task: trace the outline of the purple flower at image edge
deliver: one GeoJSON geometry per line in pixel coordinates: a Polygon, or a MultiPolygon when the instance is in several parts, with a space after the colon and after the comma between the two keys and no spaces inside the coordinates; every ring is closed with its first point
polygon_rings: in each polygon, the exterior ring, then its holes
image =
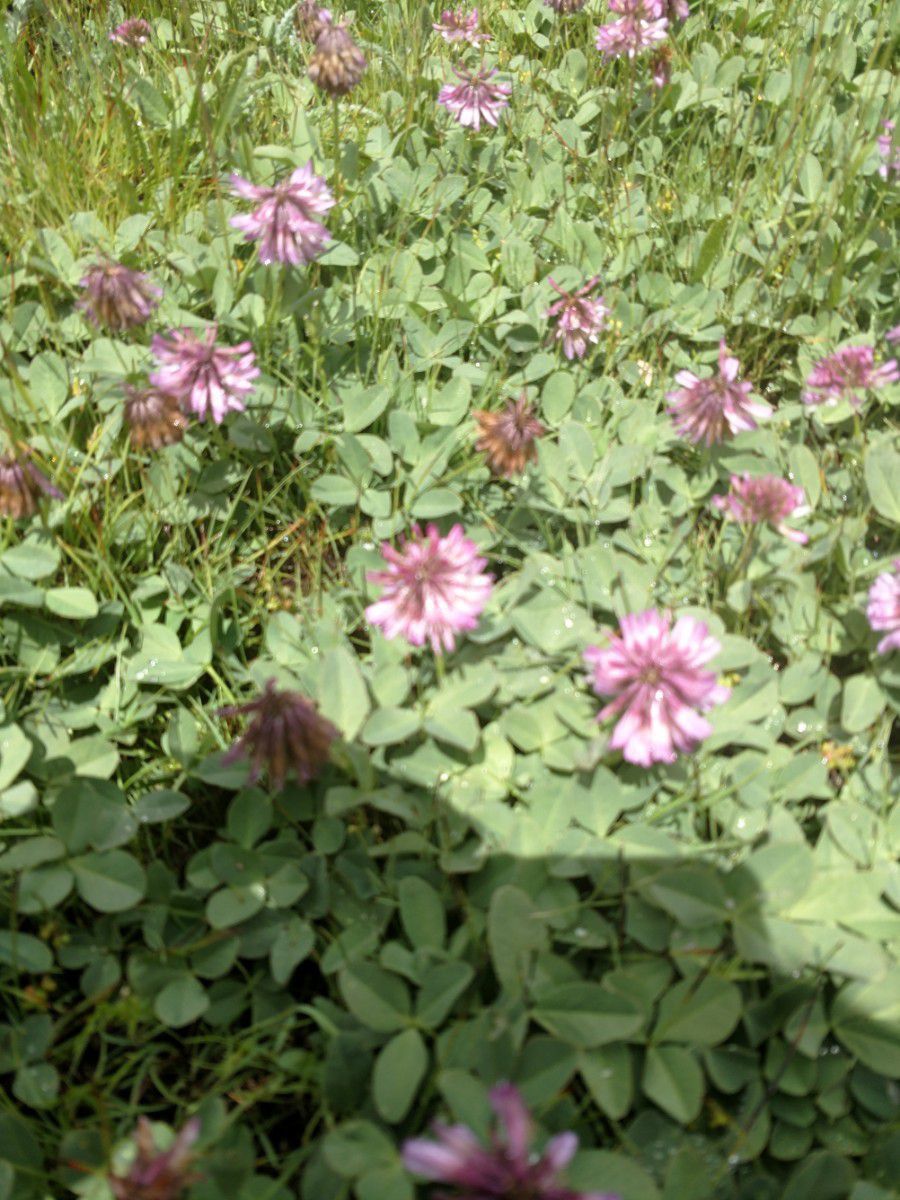
{"type": "Polygon", "coordinates": [[[900,341],[900,324],[885,332],[885,339],[890,345],[900,341]]]}
{"type": "Polygon", "coordinates": [[[892,570],[879,574],[871,586],[868,596],[867,616],[871,628],[875,631],[888,633],[878,643],[876,649],[879,654],[885,654],[893,650],[900,650],[900,558],[893,559],[892,570]]]}
{"type": "Polygon", "coordinates": [[[562,298],[551,305],[545,312],[545,317],[556,320],[556,327],[551,334],[551,340],[560,341],[566,359],[583,358],[588,349],[588,345],[597,343],[599,333],[604,327],[609,311],[603,296],[591,298],[590,294],[599,285],[600,276],[594,276],[576,290],[569,292],[560,287],[551,276],[547,279],[551,286],[562,298]]]}
{"type": "Polygon", "coordinates": [[[381,597],[366,608],[366,618],[389,639],[400,636],[416,647],[429,642],[435,654],[453,650],[457,633],[474,629],[491,593],[493,578],[484,572],[485,562],[474,542],[465,537],[462,526],[457,523],[443,538],[435,525],[429,524],[424,534],[418,525],[412,526],[412,536],[402,541],[399,550],[383,542],[382,554],[387,564],[386,569],[367,573],[367,580],[383,586],[381,597]]]}
{"type": "Polygon", "coordinates": [[[810,406],[826,405],[832,406],[845,399],[856,409],[863,403],[865,391],[874,391],[900,379],[900,372],[896,359],[889,359],[876,367],[874,359],[874,348],[871,344],[844,347],[818,360],[804,383],[806,388],[802,395],[803,402],[810,406]]]}
{"type": "Polygon", "coordinates": [[[229,179],[236,196],[259,203],[250,213],[234,216],[229,220],[232,226],[244,233],[246,239],[259,241],[259,258],[265,265],[276,261],[292,265],[311,262],[321,254],[331,235],[318,218],[326,215],[335,204],[335,199],[325,180],[314,174],[311,161],[292,172],[288,178],[273,186],[257,185],[235,174],[229,179]]]}
{"type": "Polygon", "coordinates": [[[432,24],[432,28],[449,44],[465,42],[475,47],[491,39],[491,33],[479,29],[479,9],[475,8],[469,11],[461,6],[443,10],[439,21],[432,24]]]}
{"type": "Polygon", "coordinates": [[[876,141],[881,161],[878,172],[882,179],[886,181],[893,175],[900,174],[900,142],[894,140],[895,121],[890,120],[883,120],[882,125],[884,133],[878,136],[876,141]]]}
{"type": "Polygon", "coordinates": [[[713,506],[726,513],[739,523],[752,525],[762,523],[770,524],[785,537],[799,544],[805,544],[809,537],[804,533],[790,528],[784,523],[788,517],[803,517],[810,511],[806,504],[803,489],[775,476],[770,475],[754,477],[745,472],[743,475],[732,475],[730,481],[730,493],[726,495],[713,495],[712,501],[713,506]]]}
{"type": "Polygon", "coordinates": [[[254,390],[254,380],[260,375],[251,344],[248,340],[233,347],[221,346],[216,342],[217,326],[213,325],[202,331],[186,328],[171,331],[168,335],[155,334],[150,347],[160,367],[149,375],[150,383],[161,391],[177,397],[203,422],[208,416],[219,425],[230,411],[241,412],[245,407],[244,401],[254,390]]]}
{"type": "Polygon", "coordinates": [[[41,493],[57,500],[64,496],[30,460],[28,452],[24,451],[17,454],[0,454],[0,513],[16,520],[34,515],[41,493]]]}
{"type": "Polygon", "coordinates": [[[676,374],[675,380],[680,386],[667,394],[670,414],[677,432],[691,442],[710,446],[740,432],[756,429],[759,422],[770,418],[772,411],[769,405],[752,397],[752,384],[738,379],[740,365],[738,359],[730,355],[723,339],[719,345],[718,370],[710,376],[701,378],[691,371],[683,370],[676,374]]]}
{"type": "Polygon", "coordinates": [[[601,26],[596,30],[595,46],[608,59],[622,57],[633,58],[664,41],[667,36],[669,23],[664,0],[610,0],[610,11],[620,14],[620,19],[601,26]]]}
{"type": "Polygon", "coordinates": [[[479,131],[483,123],[497,127],[501,110],[508,106],[511,89],[510,85],[490,82],[497,73],[495,68],[482,68],[473,72],[461,67],[453,67],[454,73],[461,81],[458,85],[446,84],[439,90],[438,103],[448,109],[461,125],[479,131]]]}
{"type": "Polygon", "coordinates": [[[135,48],[142,46],[150,40],[152,29],[149,22],[142,18],[131,18],[122,22],[109,33],[109,41],[135,48]]]}
{"type": "Polygon", "coordinates": [[[605,647],[589,646],[583,656],[593,672],[592,685],[598,695],[614,697],[598,714],[598,721],[618,717],[609,745],[613,750],[621,750],[626,761],[643,767],[674,762],[680,753],[692,753],[711,732],[711,726],[700,714],[727,700],[731,690],[718,684],[714,672],[701,669],[721,648],[705,624],[690,616],[682,616],[673,625],[671,614],[649,610],[621,618],[619,634],[613,634],[605,647]]]}
{"type": "Polygon", "coordinates": [[[487,1147],[482,1144],[471,1129],[463,1125],[433,1124],[435,1138],[414,1138],[405,1142],[401,1151],[404,1164],[411,1173],[454,1188],[453,1192],[440,1191],[441,1200],[492,1200],[526,1198],[530,1200],[619,1200],[616,1196],[606,1193],[576,1191],[560,1181],[560,1174],[570,1163],[578,1147],[578,1139],[573,1133],[563,1133],[549,1139],[540,1157],[533,1152],[534,1124],[520,1093],[513,1084],[502,1083],[491,1090],[490,1101],[499,1121],[487,1147]]]}
{"type": "Polygon", "coordinates": [[[156,1146],[151,1123],[143,1116],[139,1119],[133,1138],[136,1148],[136,1154],[128,1170],[123,1175],[111,1174],[106,1178],[116,1200],[177,1200],[188,1186],[200,1177],[191,1170],[194,1159],[193,1146],[200,1134],[200,1122],[196,1117],[188,1120],[167,1151],[159,1151],[156,1146]]]}

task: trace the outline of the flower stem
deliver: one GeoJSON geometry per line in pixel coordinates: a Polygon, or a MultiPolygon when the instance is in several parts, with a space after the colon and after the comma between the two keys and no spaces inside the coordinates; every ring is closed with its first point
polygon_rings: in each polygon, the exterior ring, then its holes
{"type": "Polygon", "coordinates": [[[748,531],[744,545],[728,578],[729,585],[736,580],[747,563],[755,546],[757,530],[755,526],[751,526],[748,531]]]}
{"type": "Polygon", "coordinates": [[[333,126],[333,163],[334,193],[336,198],[340,197],[343,185],[343,180],[341,170],[341,153],[339,107],[339,98],[335,96],[332,102],[333,126]]]}

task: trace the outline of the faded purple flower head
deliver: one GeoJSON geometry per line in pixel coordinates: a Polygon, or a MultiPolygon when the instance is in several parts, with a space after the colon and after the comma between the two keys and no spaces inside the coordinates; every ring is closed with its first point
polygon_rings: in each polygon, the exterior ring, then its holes
{"type": "Polygon", "coordinates": [[[885,132],[876,139],[879,153],[882,160],[878,169],[879,175],[886,181],[893,175],[900,174],[900,143],[894,140],[895,121],[890,120],[883,120],[882,127],[885,132]]]}
{"type": "Polygon", "coordinates": [[[573,1133],[564,1133],[551,1138],[539,1158],[531,1150],[534,1133],[533,1121],[517,1088],[508,1082],[491,1089],[490,1101],[499,1121],[486,1148],[471,1130],[463,1125],[434,1124],[435,1139],[419,1138],[407,1140],[402,1147],[402,1158],[406,1169],[429,1180],[448,1185],[454,1190],[437,1192],[436,1200],[533,1200],[618,1200],[610,1194],[577,1192],[560,1182],[560,1175],[577,1151],[578,1139],[573,1133]]]}
{"type": "Polygon", "coordinates": [[[153,387],[141,388],[125,385],[125,419],[130,429],[130,440],[136,448],[158,449],[182,440],[189,420],[183,410],[179,398],[153,387]]]}
{"type": "Polygon", "coordinates": [[[293,770],[301,785],[309,782],[328,759],[331,744],[338,735],[337,729],[319,713],[312,702],[299,693],[288,690],[279,690],[274,680],[269,680],[259,698],[247,703],[221,708],[217,715],[230,718],[245,716],[251,718],[245,732],[224,756],[224,762],[230,763],[242,758],[249,758],[251,766],[250,779],[254,783],[266,769],[273,790],[280,790],[289,772],[293,770]]]}
{"type": "Polygon", "coordinates": [[[163,291],[154,285],[146,274],[132,270],[117,262],[105,261],[92,266],[79,282],[85,293],[76,304],[96,325],[103,325],[114,331],[122,331],[142,324],[148,320],[157,306],[163,291]]]}
{"type": "Polygon", "coordinates": [[[885,339],[890,345],[900,341],[900,324],[885,332],[885,339]]]}
{"type": "Polygon", "coordinates": [[[139,1118],[134,1137],[137,1153],[126,1175],[108,1175],[108,1182],[116,1200],[176,1200],[190,1184],[199,1178],[190,1169],[194,1158],[192,1148],[199,1135],[201,1122],[195,1117],[186,1123],[167,1151],[159,1151],[156,1147],[151,1123],[143,1116],[139,1118]]]}
{"type": "Polygon", "coordinates": [[[455,649],[457,632],[474,629],[492,590],[492,577],[483,572],[486,562],[473,542],[465,537],[462,526],[456,523],[443,538],[435,525],[429,524],[424,535],[418,525],[412,526],[412,537],[403,540],[399,550],[384,542],[381,550],[388,567],[366,574],[370,582],[383,585],[382,597],[365,609],[367,620],[381,630],[387,639],[401,636],[415,647],[430,643],[435,654],[455,649]]]}
{"type": "Polygon", "coordinates": [[[504,408],[496,412],[476,410],[472,414],[478,426],[479,434],[475,447],[485,453],[490,469],[494,474],[510,477],[523,471],[528,462],[537,458],[536,440],[546,431],[528,401],[527,394],[524,390],[517,400],[509,400],[504,408]]]}
{"type": "Polygon", "coordinates": [[[809,540],[806,534],[788,527],[785,522],[788,517],[803,517],[810,511],[802,488],[776,476],[769,475],[753,477],[745,473],[731,476],[729,495],[713,495],[712,504],[741,524],[769,523],[785,537],[799,544],[804,544],[809,540]]]}
{"type": "Polygon", "coordinates": [[[15,519],[31,516],[36,510],[39,497],[41,492],[55,499],[62,499],[63,495],[30,460],[27,450],[20,455],[16,456],[7,454],[0,456],[0,513],[15,519]]]}
{"type": "Polygon", "coordinates": [[[203,331],[186,328],[171,331],[167,336],[157,334],[152,338],[151,348],[160,367],[150,375],[150,383],[161,391],[175,396],[203,422],[209,416],[219,425],[230,411],[244,411],[246,397],[254,391],[253,381],[260,375],[250,341],[245,341],[233,347],[221,346],[216,341],[217,325],[213,324],[203,331]]]}
{"type": "Polygon", "coordinates": [[[599,284],[600,276],[594,276],[579,288],[571,292],[567,292],[557,284],[551,276],[548,280],[551,286],[562,298],[551,305],[544,315],[556,319],[556,327],[551,334],[551,339],[561,342],[566,359],[583,358],[587,351],[589,343],[597,344],[599,333],[604,327],[609,310],[602,295],[591,299],[590,294],[599,284]]]}
{"type": "Polygon", "coordinates": [[[479,30],[479,11],[477,7],[470,11],[461,6],[443,10],[439,21],[434,23],[432,27],[448,43],[466,42],[472,46],[476,46],[491,39],[491,33],[479,30]]]}
{"type": "Polygon", "coordinates": [[[728,353],[726,344],[723,339],[719,345],[718,372],[703,379],[692,372],[683,370],[676,374],[675,379],[680,386],[667,394],[670,415],[678,433],[690,441],[710,446],[740,432],[757,428],[759,422],[770,418],[772,409],[766,403],[752,398],[752,384],[738,380],[739,361],[728,353]]]}
{"type": "Polygon", "coordinates": [[[316,0],[301,0],[295,10],[294,19],[298,36],[314,44],[320,35],[334,20],[331,11],[319,5],[316,0]]]}
{"type": "Polygon", "coordinates": [[[593,688],[599,695],[614,697],[598,714],[598,721],[619,717],[610,741],[611,748],[621,750],[626,761],[648,768],[655,762],[674,763],[679,753],[691,753],[711,731],[710,725],[700,714],[727,699],[731,690],[717,684],[715,673],[701,668],[720,651],[720,644],[711,636],[705,624],[690,616],[681,616],[673,626],[671,614],[650,610],[622,617],[618,634],[612,635],[606,647],[589,646],[583,656],[593,671],[593,688]]]}
{"type": "Polygon", "coordinates": [[[235,194],[258,203],[253,212],[232,217],[230,223],[244,233],[247,240],[260,240],[259,257],[266,264],[276,261],[296,265],[310,262],[321,254],[330,237],[328,230],[318,219],[328,213],[336,202],[325,180],[314,174],[311,161],[292,172],[288,178],[273,186],[256,185],[237,175],[232,175],[230,181],[235,194]]]}
{"type": "Polygon", "coordinates": [[[316,39],[314,51],[309,61],[308,74],[315,85],[332,97],[347,95],[360,81],[365,71],[367,63],[364,55],[343,24],[331,23],[325,26],[316,39]]]}
{"type": "Polygon", "coordinates": [[[807,405],[824,405],[833,406],[844,398],[855,408],[859,408],[863,402],[865,392],[874,390],[900,379],[897,360],[891,359],[876,367],[874,363],[874,348],[871,344],[845,347],[819,360],[806,380],[806,390],[801,397],[807,405]]]}
{"type": "Polygon", "coordinates": [[[438,103],[444,106],[455,116],[459,123],[479,131],[483,122],[496,128],[501,110],[508,106],[511,89],[510,85],[490,82],[497,72],[495,68],[482,68],[474,72],[462,67],[453,67],[454,73],[462,81],[459,85],[445,84],[439,92],[438,103]]]}
{"type": "Polygon", "coordinates": [[[666,0],[663,6],[665,16],[671,21],[677,20],[684,21],[690,16],[690,9],[688,0],[666,0]]]}
{"type": "Polygon", "coordinates": [[[654,51],[649,62],[651,77],[654,86],[661,90],[670,82],[671,74],[672,52],[670,45],[664,44],[654,51]]]}
{"type": "Polygon", "coordinates": [[[900,557],[893,560],[892,571],[879,574],[873,583],[869,592],[867,614],[871,629],[879,631],[888,631],[887,635],[880,640],[876,648],[878,653],[885,654],[893,650],[900,650],[900,557]]]}
{"type": "Polygon", "coordinates": [[[558,13],[562,15],[568,15],[575,12],[581,11],[585,6],[586,0],[544,0],[545,4],[553,9],[558,13]]]}
{"type": "Polygon", "coordinates": [[[620,14],[620,19],[599,27],[596,32],[595,46],[608,59],[625,56],[632,59],[666,39],[668,27],[665,0],[609,0],[610,11],[620,14]]]}
{"type": "Polygon", "coordinates": [[[109,33],[109,40],[115,43],[126,45],[133,48],[140,47],[148,42],[153,32],[149,22],[142,18],[130,18],[121,23],[109,33]]]}

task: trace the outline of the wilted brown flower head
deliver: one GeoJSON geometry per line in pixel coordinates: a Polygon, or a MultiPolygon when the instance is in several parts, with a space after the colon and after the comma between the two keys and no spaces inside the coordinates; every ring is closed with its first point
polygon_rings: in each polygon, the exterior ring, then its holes
{"type": "Polygon", "coordinates": [[[319,36],[332,22],[332,13],[326,8],[322,7],[314,0],[301,0],[295,10],[295,25],[298,35],[304,40],[315,43],[319,36]]]}
{"type": "Polygon", "coordinates": [[[109,1175],[108,1182],[116,1200],[177,1200],[186,1188],[199,1177],[189,1170],[193,1159],[192,1147],[200,1133],[200,1121],[195,1118],[188,1121],[167,1151],[157,1151],[151,1125],[146,1117],[140,1117],[134,1137],[137,1149],[135,1158],[126,1174],[121,1176],[109,1175]]]}
{"type": "Polygon", "coordinates": [[[349,93],[359,82],[366,68],[366,59],[344,26],[339,24],[328,24],[317,38],[315,48],[309,62],[308,75],[318,87],[330,95],[337,96],[349,93]]]}
{"type": "Polygon", "coordinates": [[[125,418],[130,430],[131,443],[137,448],[159,449],[182,440],[189,420],[178,398],[155,387],[137,388],[126,384],[125,418]]]}
{"type": "Polygon", "coordinates": [[[76,304],[91,320],[114,331],[129,329],[146,322],[157,305],[162,293],[144,273],[132,270],[117,262],[103,261],[93,266],[79,282],[85,293],[76,304]]]}
{"type": "Polygon", "coordinates": [[[231,763],[244,756],[251,761],[250,781],[255,783],[266,769],[272,790],[280,790],[289,771],[294,771],[300,783],[308,783],[328,759],[331,743],[338,735],[336,728],[318,713],[312,702],[300,694],[289,690],[279,691],[274,680],[268,680],[260,697],[249,703],[221,708],[218,715],[225,717],[247,716],[251,719],[244,733],[225,755],[225,763],[231,763]]]}
{"type": "Polygon", "coordinates": [[[474,446],[485,453],[491,471],[495,474],[509,477],[521,472],[529,461],[536,459],[537,449],[534,441],[546,431],[523,392],[517,400],[510,400],[502,410],[495,412],[476,410],[473,414],[479,429],[479,436],[474,446]]]}
{"type": "Polygon", "coordinates": [[[56,499],[62,499],[62,494],[30,461],[26,455],[19,458],[9,455],[2,455],[0,459],[0,513],[16,519],[31,516],[36,510],[39,494],[44,493],[56,499]]]}
{"type": "Polygon", "coordinates": [[[655,87],[663,89],[670,80],[673,55],[671,45],[664,43],[652,55],[650,61],[650,71],[651,79],[655,87]]]}

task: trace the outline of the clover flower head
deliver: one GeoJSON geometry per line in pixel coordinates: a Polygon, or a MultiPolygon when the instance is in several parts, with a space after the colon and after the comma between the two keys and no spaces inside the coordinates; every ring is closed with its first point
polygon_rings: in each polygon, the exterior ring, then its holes
{"type": "Polygon", "coordinates": [[[125,20],[113,29],[109,35],[109,40],[115,43],[137,48],[147,43],[151,37],[152,29],[149,22],[142,18],[131,18],[125,20]]]}
{"type": "Polygon", "coordinates": [[[216,340],[218,326],[212,325],[203,331],[185,328],[171,331],[168,335],[157,334],[152,338],[151,348],[159,367],[149,375],[150,383],[160,391],[176,397],[202,421],[209,417],[219,425],[230,411],[241,412],[245,407],[245,400],[254,391],[254,380],[260,375],[250,341],[245,341],[233,347],[220,345],[216,340]]]}
{"type": "Polygon", "coordinates": [[[328,213],[336,201],[325,180],[314,173],[311,160],[274,186],[256,185],[236,174],[229,179],[233,190],[240,198],[256,202],[256,206],[251,212],[231,217],[231,225],[244,233],[246,240],[258,240],[260,260],[264,263],[280,262],[295,266],[311,262],[321,254],[331,236],[319,218],[328,213]]]}
{"type": "Polygon", "coordinates": [[[20,454],[0,454],[0,514],[19,519],[33,515],[36,510],[39,497],[43,494],[55,499],[62,499],[63,495],[30,460],[27,449],[20,454]]]}
{"type": "Polygon", "coordinates": [[[590,296],[599,284],[600,276],[594,276],[576,290],[569,292],[560,287],[551,276],[548,280],[551,286],[561,297],[546,310],[545,316],[555,319],[556,325],[551,334],[551,340],[560,341],[565,357],[570,360],[584,357],[590,344],[597,344],[599,332],[604,328],[609,311],[603,296],[590,296]]]}
{"type": "Polygon", "coordinates": [[[704,623],[691,616],[682,616],[673,624],[671,614],[650,610],[622,617],[619,630],[604,647],[589,646],[583,656],[592,670],[592,685],[598,695],[613,697],[599,713],[597,721],[618,718],[609,743],[612,749],[621,750],[626,761],[645,767],[658,763],[673,763],[679,754],[692,753],[711,732],[711,727],[701,714],[727,699],[730,690],[718,684],[714,672],[702,668],[721,648],[704,623]]]}
{"type": "Polygon", "coordinates": [[[504,408],[496,412],[477,410],[472,414],[480,431],[475,447],[485,453],[491,470],[494,474],[509,477],[521,473],[529,461],[533,461],[537,455],[536,440],[546,431],[523,392],[518,399],[509,401],[504,408]]]}
{"type": "Polygon", "coordinates": [[[508,107],[511,85],[491,82],[497,72],[495,68],[481,68],[473,72],[463,67],[454,67],[454,73],[461,82],[457,85],[447,83],[439,90],[438,103],[448,109],[461,125],[479,131],[483,123],[496,128],[502,108],[508,107]]]}
{"type": "Polygon", "coordinates": [[[857,345],[844,347],[818,360],[806,380],[806,389],[801,396],[805,404],[812,406],[826,405],[834,406],[841,400],[846,400],[856,409],[863,404],[866,392],[875,391],[900,379],[900,372],[896,359],[889,359],[876,367],[874,357],[874,347],[870,345],[857,345]]]}
{"type": "Polygon", "coordinates": [[[153,313],[162,294],[161,289],[154,285],[147,275],[111,261],[102,261],[91,267],[80,281],[84,293],[76,304],[96,325],[101,325],[113,331],[122,331],[144,324],[153,313]]]}
{"type": "Polygon", "coordinates": [[[387,568],[367,574],[368,581],[382,585],[382,596],[365,610],[368,621],[380,629],[389,640],[400,635],[413,646],[420,646],[429,642],[435,654],[455,649],[457,633],[475,628],[492,590],[492,577],[484,573],[485,561],[474,542],[464,536],[462,525],[454,525],[446,536],[441,536],[436,526],[429,523],[424,534],[418,525],[412,526],[412,535],[396,549],[386,542],[381,547],[387,568]]]}
{"type": "Polygon", "coordinates": [[[134,1136],[136,1154],[130,1167],[124,1175],[109,1174],[107,1180],[116,1200],[178,1200],[186,1188],[198,1178],[190,1169],[194,1160],[193,1146],[199,1136],[200,1122],[195,1117],[186,1123],[168,1150],[159,1151],[156,1147],[152,1126],[146,1117],[140,1117],[134,1136]]]}
{"type": "Polygon", "coordinates": [[[314,704],[298,692],[279,689],[274,680],[269,680],[258,697],[248,702],[219,709],[218,715],[226,718],[247,717],[249,721],[243,734],[226,753],[224,760],[227,764],[246,757],[251,763],[250,779],[253,783],[266,771],[273,790],[279,791],[292,770],[301,784],[308,783],[328,760],[331,744],[338,735],[336,728],[318,712],[314,704]]]}
{"type": "Polygon", "coordinates": [[[510,1083],[502,1083],[491,1090],[490,1103],[497,1117],[497,1126],[486,1147],[467,1126],[434,1123],[434,1138],[416,1138],[405,1141],[402,1150],[403,1163],[410,1172],[454,1189],[437,1193],[441,1200],[599,1200],[619,1200],[608,1193],[582,1193],[565,1186],[560,1177],[578,1149],[578,1139],[574,1133],[562,1133],[550,1139],[540,1155],[533,1152],[534,1128],[531,1116],[518,1089],[510,1083]]]}
{"type": "Polygon", "coordinates": [[[867,615],[870,626],[874,631],[888,632],[878,643],[876,649],[879,654],[885,654],[893,650],[900,650],[900,558],[893,559],[892,570],[879,574],[871,586],[868,597],[867,615]]]}
{"type": "Polygon", "coordinates": [[[444,41],[450,44],[465,42],[473,46],[477,46],[491,39],[491,33],[479,29],[479,8],[468,10],[461,5],[455,8],[443,10],[439,21],[434,23],[432,27],[434,31],[440,34],[444,41]]]}
{"type": "Polygon", "coordinates": [[[739,360],[730,354],[723,339],[719,345],[718,368],[711,376],[702,378],[690,371],[684,370],[677,373],[675,379],[680,386],[667,394],[670,414],[677,432],[691,442],[711,445],[722,441],[740,432],[757,428],[758,424],[772,416],[770,406],[752,396],[752,384],[738,378],[740,367],[739,360]]]}
{"type": "Polygon", "coordinates": [[[610,0],[610,11],[619,14],[619,19],[599,27],[596,31],[595,46],[608,59],[621,57],[634,58],[665,40],[669,23],[664,0],[610,0]]]}
{"type": "Polygon", "coordinates": [[[358,85],[366,69],[366,58],[346,28],[341,23],[328,23],[319,34],[308,65],[309,77],[318,88],[333,97],[346,95],[358,85]]]}
{"type": "Polygon", "coordinates": [[[784,522],[790,517],[795,518],[805,516],[810,511],[802,489],[776,476],[768,475],[755,477],[745,473],[731,476],[729,494],[712,496],[713,505],[741,524],[752,525],[762,523],[770,524],[785,537],[799,544],[804,544],[809,540],[805,533],[788,527],[784,522]]]}

